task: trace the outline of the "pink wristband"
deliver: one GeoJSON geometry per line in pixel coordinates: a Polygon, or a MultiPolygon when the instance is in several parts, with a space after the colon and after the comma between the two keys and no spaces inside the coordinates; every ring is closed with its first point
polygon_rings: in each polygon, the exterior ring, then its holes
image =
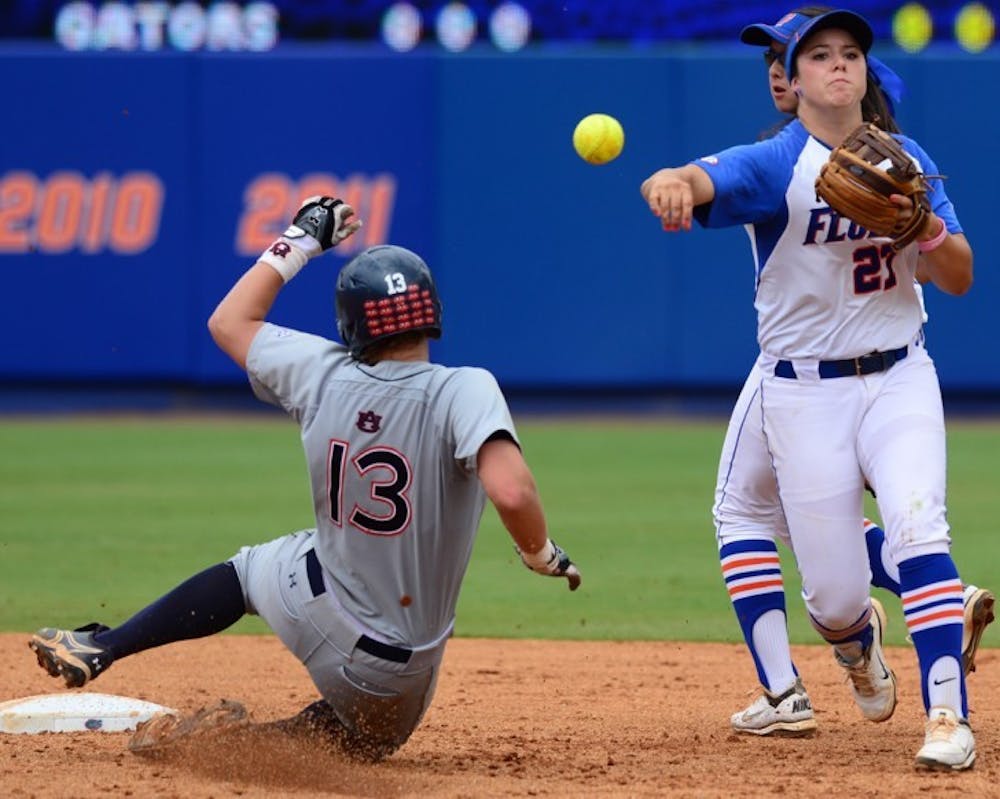
{"type": "Polygon", "coordinates": [[[919,252],[923,254],[928,253],[938,248],[944,241],[948,234],[947,226],[942,218],[940,232],[929,240],[918,242],[918,246],[919,252]]]}

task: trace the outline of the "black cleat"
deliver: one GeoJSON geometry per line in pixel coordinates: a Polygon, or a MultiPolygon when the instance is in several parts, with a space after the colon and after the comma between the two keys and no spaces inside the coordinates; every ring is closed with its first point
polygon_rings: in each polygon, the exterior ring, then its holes
{"type": "Polygon", "coordinates": [[[54,677],[62,677],[69,688],[81,687],[109,668],[114,659],[110,651],[94,640],[96,634],[111,629],[103,624],[92,623],[73,631],[53,628],[41,628],[31,638],[28,645],[35,652],[39,665],[54,677]]]}

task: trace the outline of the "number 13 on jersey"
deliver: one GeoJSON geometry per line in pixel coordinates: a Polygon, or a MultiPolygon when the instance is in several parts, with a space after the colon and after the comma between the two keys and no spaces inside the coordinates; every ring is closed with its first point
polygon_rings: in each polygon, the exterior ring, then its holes
{"type": "Polygon", "coordinates": [[[366,534],[384,536],[395,536],[405,531],[412,517],[412,510],[407,493],[412,480],[412,470],[406,458],[396,450],[383,446],[368,447],[355,456],[350,457],[348,441],[331,440],[329,445],[328,478],[329,518],[336,525],[342,528],[346,511],[346,523],[366,534]],[[347,496],[354,500],[353,508],[347,513],[344,506],[345,484],[349,482],[347,496]],[[362,497],[366,485],[368,489],[367,496],[362,497]]]}

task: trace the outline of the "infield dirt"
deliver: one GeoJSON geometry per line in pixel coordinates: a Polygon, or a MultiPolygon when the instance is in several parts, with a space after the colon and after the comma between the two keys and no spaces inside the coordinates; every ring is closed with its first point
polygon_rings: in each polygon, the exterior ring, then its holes
{"type": "MultiPolygon", "coordinates": [[[[321,751],[287,743],[241,751],[209,745],[181,760],[147,761],[127,752],[128,733],[76,733],[0,736],[0,797],[84,797],[88,796],[195,799],[230,797],[627,797],[650,796],[689,797],[1000,797],[1000,650],[980,650],[978,671],[969,677],[971,714],[979,756],[974,770],[959,774],[919,773],[912,765],[924,728],[916,656],[910,648],[890,648],[886,654],[899,679],[900,703],[892,719],[879,725],[863,720],[827,647],[794,647],[795,659],[817,711],[819,732],[811,739],[763,739],[731,733],[727,718],[752,700],[757,679],[742,645],[661,642],[566,642],[456,639],[449,643],[435,701],[422,724],[401,751],[378,765],[358,765],[321,751]]],[[[258,722],[291,715],[317,697],[305,670],[273,637],[223,636],[176,644],[123,660],[85,689],[146,699],[188,712],[226,697],[244,703],[258,722]]],[[[0,700],[63,690],[61,684],[39,669],[22,633],[0,635],[0,700]]]]}

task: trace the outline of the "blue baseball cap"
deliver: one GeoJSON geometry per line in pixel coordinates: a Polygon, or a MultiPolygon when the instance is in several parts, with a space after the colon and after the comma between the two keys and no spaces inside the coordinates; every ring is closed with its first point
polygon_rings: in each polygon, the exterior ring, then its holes
{"type": "Polygon", "coordinates": [[[785,72],[790,80],[795,74],[795,60],[804,42],[814,34],[827,29],[839,29],[848,32],[857,42],[863,53],[867,54],[873,44],[874,36],[870,25],[862,16],[845,9],[838,9],[812,18],[794,32],[788,42],[785,55],[785,72]]]}
{"type": "Polygon", "coordinates": [[[747,44],[768,47],[773,40],[783,43],[787,43],[794,33],[813,18],[804,14],[792,12],[785,15],[773,25],[758,23],[746,26],[740,33],[740,41],[747,44]]]}

